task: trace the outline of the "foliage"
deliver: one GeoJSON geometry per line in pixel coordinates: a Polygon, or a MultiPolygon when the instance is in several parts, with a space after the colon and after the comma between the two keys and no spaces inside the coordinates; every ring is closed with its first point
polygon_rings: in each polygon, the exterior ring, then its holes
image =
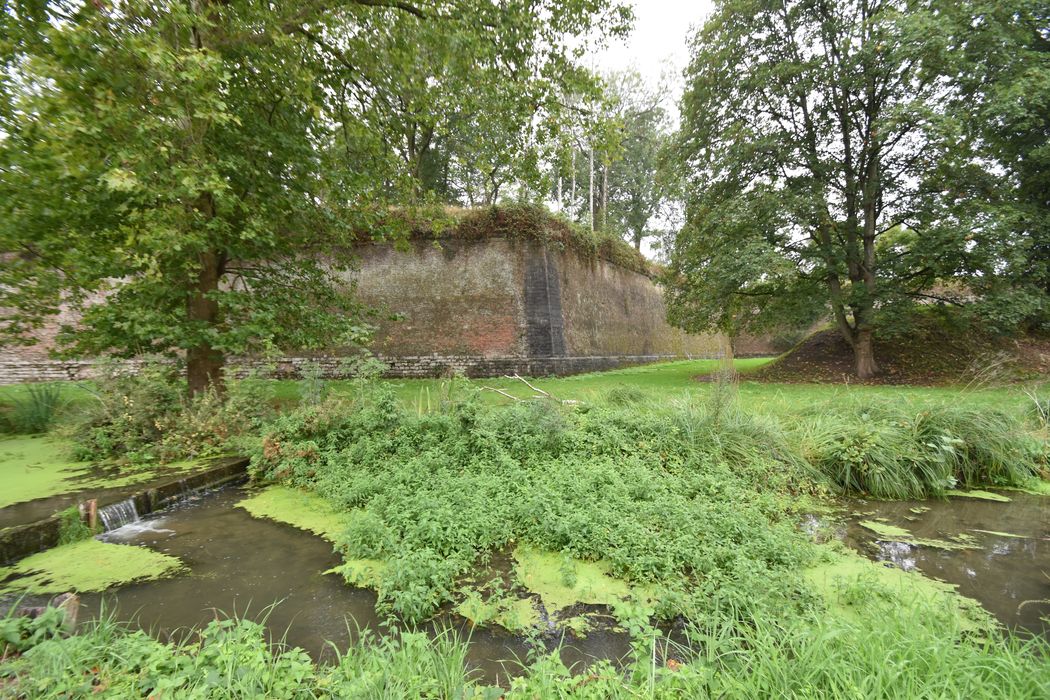
{"type": "Polygon", "coordinates": [[[802,454],[843,490],[891,499],[916,499],[942,495],[958,486],[969,488],[980,485],[1005,486],[1022,486],[1046,468],[1050,454],[1045,440],[1029,435],[1020,419],[1004,412],[988,409],[979,410],[951,405],[933,406],[918,411],[905,402],[856,401],[813,407],[795,429],[802,454]]]}
{"type": "Polygon", "coordinates": [[[416,145],[415,124],[445,118],[452,104],[500,115],[513,134],[491,148],[526,138],[522,130],[557,131],[557,97],[565,84],[582,82],[573,65],[572,37],[623,30],[631,15],[626,7],[608,0],[518,0],[496,6],[485,0],[447,0],[421,5],[354,0],[334,6],[160,0],[135,0],[122,4],[19,2],[4,4],[0,112],[0,309],[0,331],[6,341],[33,342],[32,332],[63,305],[79,313],[80,325],[66,328],[58,340],[70,354],[185,353],[190,392],[221,385],[224,356],[281,347],[310,348],[360,344],[359,309],[341,276],[351,263],[353,231],[364,229],[381,238],[378,226],[390,203],[414,198],[413,159],[401,159],[392,145],[396,134],[416,145]]]}
{"type": "Polygon", "coordinates": [[[878,325],[876,309],[940,297],[932,285],[939,280],[967,273],[987,259],[985,248],[968,233],[977,216],[970,193],[956,186],[956,174],[967,165],[968,151],[947,108],[955,89],[934,73],[944,51],[935,39],[945,21],[939,13],[899,0],[783,4],[769,0],[724,0],[696,36],[683,105],[680,159],[687,183],[687,221],[674,246],[668,278],[671,319],[689,330],[761,328],[812,320],[815,314],[828,312],[855,353],[855,372],[864,379],[878,372],[871,344],[878,325]]]}
{"type": "Polygon", "coordinates": [[[47,432],[54,424],[59,410],[62,404],[62,394],[60,386],[53,383],[28,384],[21,393],[11,396],[12,408],[6,418],[14,433],[31,434],[47,432]]]}
{"type": "Polygon", "coordinates": [[[58,542],[59,545],[68,544],[89,538],[95,534],[92,530],[84,521],[82,517],[78,506],[74,505],[56,514],[60,520],[58,542]]]}
{"type": "Polygon", "coordinates": [[[30,616],[15,614],[20,600],[10,607],[6,614],[0,620],[0,658],[5,658],[28,650],[47,640],[59,637],[65,631],[66,613],[62,608],[47,606],[40,615],[30,616]]]}
{"type": "Polygon", "coordinates": [[[100,693],[123,696],[322,698],[564,698],[711,697],[734,698],[795,697],[896,697],[1039,698],[1050,692],[1050,666],[1046,665],[1047,642],[1038,637],[1025,641],[1011,635],[969,635],[943,608],[861,580],[843,581],[838,596],[855,611],[853,616],[821,615],[779,624],[763,618],[744,628],[713,622],[690,627],[686,646],[649,637],[622,670],[603,660],[590,666],[585,674],[566,666],[556,651],[531,657],[502,688],[488,687],[466,663],[467,642],[445,631],[430,639],[418,632],[380,638],[365,632],[329,665],[313,665],[303,651],[267,642],[263,625],[245,620],[217,619],[182,642],[161,642],[106,619],[89,624],[79,635],[63,639],[33,639],[24,655],[1,667],[17,697],[38,697],[46,694],[83,699],[100,693]]]}
{"type": "Polygon", "coordinates": [[[184,386],[171,363],[155,360],[145,360],[132,372],[118,364],[102,365],[93,388],[87,387],[96,400],[85,405],[79,420],[68,429],[76,445],[76,457],[82,461],[113,458],[134,461],[170,461],[184,458],[213,456],[229,453],[233,440],[258,428],[271,410],[258,384],[250,380],[234,384],[227,397],[221,397],[213,390],[190,397],[185,396],[184,386]]]}
{"type": "Polygon", "coordinates": [[[706,406],[689,404],[641,415],[630,407],[563,408],[550,402],[528,402],[501,409],[486,409],[473,398],[423,415],[404,409],[384,386],[356,395],[351,402],[307,407],[274,420],[252,458],[252,470],[260,477],[276,478],[314,490],[354,517],[340,544],[348,559],[382,558],[388,563],[379,586],[381,609],[414,620],[424,619],[453,594],[458,579],[493,551],[520,542],[581,559],[607,561],[612,574],[639,583],[657,583],[679,592],[681,604],[668,606],[668,614],[691,614],[726,598],[742,612],[786,603],[792,599],[793,571],[807,556],[786,515],[792,506],[791,494],[814,489],[804,465],[776,448],[776,427],[731,409],[713,416],[706,406]]]}
{"type": "Polygon", "coordinates": [[[963,87],[955,109],[962,115],[968,136],[974,139],[990,167],[976,169],[970,177],[989,221],[975,232],[983,243],[999,246],[999,257],[1005,262],[1000,274],[974,280],[983,298],[978,308],[987,323],[1004,332],[1045,328],[1050,316],[1050,206],[1045,195],[1050,188],[1050,38],[1046,31],[1050,18],[1047,5],[1037,0],[971,0],[937,3],[948,23],[941,29],[949,58],[945,71],[963,87]]]}
{"type": "Polygon", "coordinates": [[[637,72],[627,72],[610,76],[607,81],[612,105],[614,122],[619,131],[619,148],[609,156],[607,175],[603,180],[609,223],[602,222],[606,231],[619,231],[638,251],[645,239],[661,233],[656,227],[656,218],[666,211],[671,191],[663,176],[661,159],[670,141],[669,118],[662,104],[665,92],[665,86],[647,87],[637,72]]]}

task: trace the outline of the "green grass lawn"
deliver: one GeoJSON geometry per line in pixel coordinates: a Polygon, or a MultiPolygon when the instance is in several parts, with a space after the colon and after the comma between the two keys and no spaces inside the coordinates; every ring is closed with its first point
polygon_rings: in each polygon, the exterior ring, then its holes
{"type": "MultiPolygon", "coordinates": [[[[751,410],[782,415],[849,397],[877,397],[919,403],[944,402],[961,403],[972,406],[1016,410],[1025,406],[1029,400],[1017,386],[971,388],[959,386],[879,386],[832,384],[780,384],[748,380],[748,374],[769,362],[772,358],[737,359],[735,365],[739,373],[738,394],[743,407],[751,410]]],[[[529,378],[530,383],[562,399],[591,400],[618,386],[633,386],[654,400],[663,401],[710,393],[712,383],[697,381],[696,377],[713,373],[719,369],[721,360],[685,360],[563,377],[529,378]]],[[[448,379],[388,379],[401,399],[410,406],[437,402],[448,387],[448,379]]],[[[476,387],[490,387],[523,398],[533,394],[520,380],[501,378],[464,380],[476,387]]],[[[63,382],[61,386],[66,413],[75,412],[78,405],[94,400],[85,383],[63,382]]],[[[300,395],[300,382],[293,380],[260,380],[270,389],[272,398],[282,403],[296,403],[300,395]]],[[[0,386],[0,406],[24,394],[26,385],[0,386]]],[[[354,382],[347,380],[331,380],[326,384],[334,395],[348,395],[354,391],[354,382]]],[[[494,404],[510,403],[509,399],[491,391],[485,391],[484,401],[494,404]]]]}
{"type": "MultiPolygon", "coordinates": [[[[1016,410],[1024,406],[1028,400],[1019,388],[1011,386],[990,388],[844,385],[840,384],[778,384],[748,380],[748,374],[769,362],[772,358],[737,359],[735,365],[739,373],[738,394],[744,408],[765,413],[788,414],[826,402],[835,402],[848,397],[874,397],[921,403],[963,403],[974,406],[1016,410]]],[[[565,377],[529,378],[529,382],[561,399],[591,400],[618,386],[634,386],[654,400],[663,401],[694,395],[704,396],[712,390],[711,382],[696,381],[696,377],[716,372],[720,365],[720,360],[689,360],[655,364],[565,377]]],[[[426,401],[437,402],[449,381],[437,379],[390,379],[398,394],[408,405],[426,405],[426,401]]],[[[467,380],[474,386],[495,388],[523,398],[533,394],[522,381],[505,378],[467,380]]],[[[272,387],[274,397],[283,401],[296,401],[299,395],[299,383],[292,380],[268,382],[272,387]]],[[[335,395],[353,392],[353,382],[336,380],[327,385],[335,395]]],[[[497,404],[511,402],[497,393],[485,391],[485,401],[497,404]]]]}

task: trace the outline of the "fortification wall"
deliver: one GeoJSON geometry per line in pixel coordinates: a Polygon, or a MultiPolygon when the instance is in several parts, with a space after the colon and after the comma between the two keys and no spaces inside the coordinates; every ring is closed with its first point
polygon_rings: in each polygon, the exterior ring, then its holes
{"type": "Polygon", "coordinates": [[[371,244],[360,247],[360,269],[350,276],[356,284],[356,296],[367,306],[377,310],[377,331],[372,351],[385,356],[517,356],[525,354],[523,261],[512,243],[504,240],[485,241],[481,244],[454,240],[440,242],[415,240],[404,250],[389,244],[371,244]]]}
{"type": "MultiPolygon", "coordinates": [[[[573,374],[684,357],[718,357],[723,346],[720,336],[687,334],[667,324],[662,290],[649,277],[606,260],[528,238],[491,237],[479,239],[414,240],[400,246],[384,243],[366,243],[359,248],[360,266],[345,277],[363,304],[376,310],[377,333],[372,351],[389,366],[389,376],[420,377],[459,372],[468,376],[573,374]]],[[[93,362],[51,360],[46,356],[50,331],[45,329],[41,346],[0,349],[0,383],[91,377],[93,362]]],[[[346,351],[335,347],[329,354],[307,358],[294,354],[275,363],[243,358],[229,362],[239,370],[264,368],[279,376],[297,376],[306,361],[317,364],[328,377],[342,376],[346,365],[337,357],[346,351]]],[[[752,339],[738,354],[768,354],[764,342],[752,339]]]]}
{"type": "Polygon", "coordinates": [[[406,250],[387,244],[371,244],[362,251],[360,269],[351,275],[360,301],[381,311],[374,350],[396,368],[405,364],[394,359],[425,355],[449,357],[448,367],[461,367],[465,357],[488,360],[487,364],[474,361],[468,373],[483,374],[482,367],[511,364],[522,357],[533,361],[531,366],[559,374],[615,366],[619,357],[623,364],[680,356],[716,357],[722,348],[719,336],[687,334],[667,324],[662,290],[649,277],[598,258],[528,240],[490,238],[479,240],[414,241],[406,250]],[[561,362],[535,362],[547,358],[562,358],[561,362]]]}

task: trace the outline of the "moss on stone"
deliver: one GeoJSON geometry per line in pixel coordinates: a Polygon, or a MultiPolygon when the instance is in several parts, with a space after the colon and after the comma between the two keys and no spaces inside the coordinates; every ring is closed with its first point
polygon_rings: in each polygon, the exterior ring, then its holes
{"type": "Polygon", "coordinates": [[[96,592],[136,581],[158,579],[185,568],[178,558],[143,547],[103,542],[92,538],[61,546],[30,556],[11,567],[0,569],[0,591],[48,594],[70,591],[81,592],[96,592]]]}

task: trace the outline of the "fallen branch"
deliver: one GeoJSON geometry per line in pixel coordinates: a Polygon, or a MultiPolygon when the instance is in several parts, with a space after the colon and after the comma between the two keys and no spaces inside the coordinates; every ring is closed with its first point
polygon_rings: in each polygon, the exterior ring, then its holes
{"type": "Polygon", "coordinates": [[[515,379],[521,381],[533,391],[536,393],[553,400],[560,401],[548,392],[541,389],[533,385],[517,373],[512,376],[503,375],[505,379],[515,379]]]}
{"type": "Polygon", "coordinates": [[[488,386],[481,387],[481,390],[493,391],[516,402],[523,402],[538,399],[543,399],[550,400],[565,405],[575,405],[581,403],[576,400],[562,400],[555,397],[550,393],[535,386],[519,375],[516,374],[512,376],[504,375],[502,378],[521,381],[533,391],[535,395],[531,397],[524,399],[514,396],[503,390],[488,386]]]}
{"type": "Polygon", "coordinates": [[[497,388],[486,386],[480,388],[483,391],[487,390],[492,391],[510,399],[516,402],[521,402],[526,401],[497,388]]]}

